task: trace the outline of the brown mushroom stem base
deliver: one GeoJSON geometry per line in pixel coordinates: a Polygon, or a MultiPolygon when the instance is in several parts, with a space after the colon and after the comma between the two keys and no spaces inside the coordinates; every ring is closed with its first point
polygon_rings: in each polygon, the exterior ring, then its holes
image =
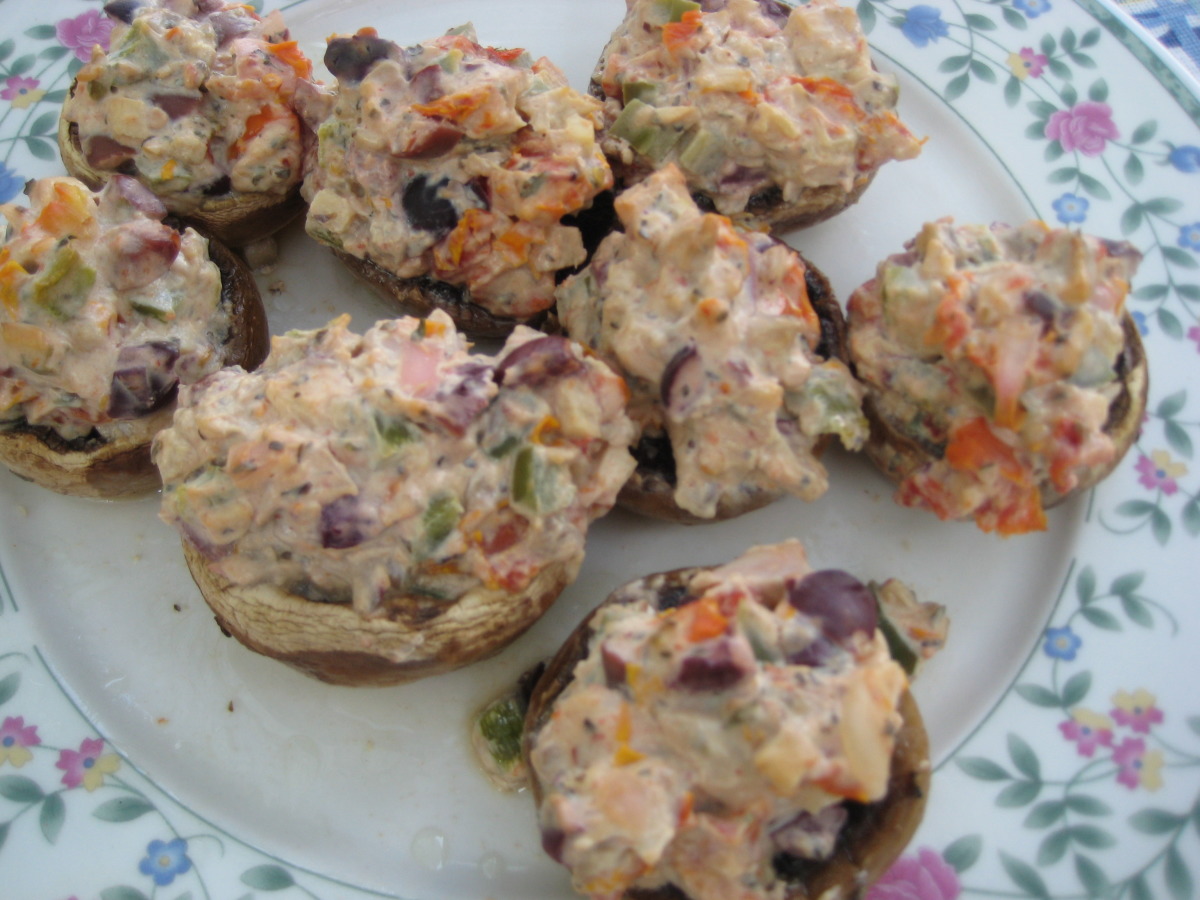
{"type": "Polygon", "coordinates": [[[253,651],[278,660],[314,678],[338,685],[381,686],[407,682],[461,667],[497,653],[532,625],[577,575],[581,558],[542,568],[525,590],[513,593],[500,589],[475,588],[431,615],[426,604],[410,613],[399,603],[390,615],[364,616],[347,604],[316,602],[272,585],[238,586],[218,574],[192,543],[183,539],[184,556],[193,577],[222,629],[253,651]]]}

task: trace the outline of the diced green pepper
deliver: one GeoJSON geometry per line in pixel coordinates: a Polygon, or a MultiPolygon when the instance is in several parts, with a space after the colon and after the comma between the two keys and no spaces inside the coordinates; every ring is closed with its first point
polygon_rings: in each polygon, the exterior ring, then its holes
{"type": "Polygon", "coordinates": [[[917,653],[913,650],[897,628],[885,615],[877,598],[878,626],[886,640],[890,654],[895,662],[911,677],[916,670],[919,659],[917,653]]]}
{"type": "Polygon", "coordinates": [[[417,440],[418,433],[411,423],[402,418],[395,418],[376,413],[374,423],[377,434],[388,450],[393,452],[406,444],[417,440]]]}
{"type": "Polygon", "coordinates": [[[514,463],[511,487],[512,501],[536,512],[539,506],[535,473],[536,465],[535,450],[529,445],[523,447],[517,452],[514,463]]]}
{"type": "Polygon", "coordinates": [[[96,276],[95,270],[85,265],[74,247],[67,243],[58,248],[45,270],[32,285],[32,297],[35,302],[59,318],[69,319],[83,307],[96,276]]]}
{"type": "Polygon", "coordinates": [[[165,321],[174,316],[175,306],[175,296],[168,292],[163,292],[148,297],[144,297],[131,301],[132,308],[140,314],[152,317],[161,321],[165,321]]]}
{"type": "Polygon", "coordinates": [[[169,56],[159,46],[155,40],[149,24],[142,20],[135,19],[119,43],[109,50],[108,60],[120,60],[137,65],[144,71],[151,72],[157,69],[169,61],[169,56]]]}
{"type": "Polygon", "coordinates": [[[626,140],[636,151],[657,162],[663,160],[679,141],[685,130],[680,126],[663,124],[659,119],[654,107],[638,99],[634,99],[625,106],[612,125],[610,132],[613,136],[626,140]]]}
{"type": "Polygon", "coordinates": [[[454,73],[458,71],[464,55],[462,51],[458,49],[451,49],[437,61],[442,70],[448,73],[454,73]]]}
{"type": "Polygon", "coordinates": [[[858,396],[854,391],[852,377],[840,362],[830,361],[814,367],[797,394],[789,394],[787,405],[799,418],[807,434],[835,434],[847,449],[859,449],[869,434],[869,425],[863,412],[858,396]]]}
{"type": "Polygon", "coordinates": [[[636,100],[651,104],[658,91],[658,86],[655,82],[641,81],[630,81],[621,83],[622,97],[622,102],[626,105],[636,100]]]}
{"type": "Polygon", "coordinates": [[[501,768],[509,769],[520,759],[525,709],[525,704],[517,697],[506,697],[491,704],[481,713],[478,725],[482,736],[492,757],[501,768]]]}
{"type": "Polygon", "coordinates": [[[524,183],[520,188],[519,192],[522,199],[527,199],[535,194],[542,189],[547,179],[545,173],[538,173],[524,183]]]}
{"type": "Polygon", "coordinates": [[[1116,372],[1113,360],[1107,356],[1103,349],[1093,346],[1085,351],[1077,368],[1070,378],[1072,384],[1083,387],[1095,387],[1109,383],[1116,378],[1116,372]]]}
{"type": "Polygon", "coordinates": [[[498,444],[486,450],[486,452],[491,458],[496,459],[502,458],[515,449],[521,442],[519,437],[510,434],[506,437],[498,444]]]}
{"type": "Polygon", "coordinates": [[[423,524],[426,536],[431,546],[436,546],[448,537],[455,529],[463,513],[463,507],[456,496],[449,494],[439,494],[432,499],[423,516],[423,524]]]}
{"type": "Polygon", "coordinates": [[[680,151],[678,158],[681,166],[694,174],[701,175],[712,173],[718,169],[725,158],[723,142],[716,133],[707,128],[701,127],[691,134],[680,151]]]}

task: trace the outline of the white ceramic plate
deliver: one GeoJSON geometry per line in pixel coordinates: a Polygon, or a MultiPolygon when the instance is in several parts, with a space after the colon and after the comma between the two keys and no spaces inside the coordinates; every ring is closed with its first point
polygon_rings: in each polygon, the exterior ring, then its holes
{"type": "MultiPolygon", "coordinates": [[[[66,500],[0,473],[0,895],[6,898],[223,900],[256,897],[566,900],[571,894],[565,872],[542,855],[529,797],[497,794],[474,767],[466,738],[471,713],[556,644],[614,586],[649,571],[726,560],[752,544],[801,536],[817,565],[847,568],[865,578],[899,577],[953,613],[952,643],[917,683],[938,764],[929,815],[910,850],[872,899],[964,896],[1190,898],[1200,877],[1200,716],[1193,648],[1200,626],[1193,581],[1200,489],[1193,451],[1200,420],[1190,386],[1199,368],[1200,104],[1192,86],[1105,6],[1061,0],[994,0],[935,6],[866,1],[859,6],[881,66],[902,81],[901,115],[929,143],[919,160],[887,166],[857,208],[793,238],[846,295],[929,218],[984,222],[1039,217],[1134,241],[1146,254],[1133,302],[1152,360],[1151,410],[1140,441],[1112,478],[1090,496],[1052,512],[1048,533],[1004,540],[893,505],[887,483],[859,458],[831,456],[832,491],[818,503],[784,502],[734,522],[687,530],[616,514],[594,526],[582,575],[538,626],[497,658],[445,677],[391,689],[338,689],[309,680],[222,637],[186,573],[175,536],[157,520],[155,500],[117,505],[66,500]]],[[[397,42],[417,42],[470,19],[484,42],[551,56],[580,89],[624,6],[619,0],[390,0],[301,0],[284,9],[295,36],[319,60],[326,35],[370,25],[397,42]]],[[[84,47],[107,38],[94,3],[6,3],[0,49],[0,201],[14,197],[25,178],[61,172],[52,142],[58,105],[84,47]]],[[[295,227],[281,240],[282,264],[262,281],[273,331],[318,326],[345,309],[359,331],[388,311],[295,227]]]]}

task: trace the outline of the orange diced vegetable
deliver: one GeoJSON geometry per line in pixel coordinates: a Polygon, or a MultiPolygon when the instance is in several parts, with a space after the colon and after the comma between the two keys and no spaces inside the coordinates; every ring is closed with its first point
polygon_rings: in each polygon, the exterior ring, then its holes
{"type": "Polygon", "coordinates": [[[86,188],[62,182],[53,184],[55,199],[45,204],[34,223],[48,233],[60,236],[73,233],[92,218],[90,193],[86,188]]]}
{"type": "Polygon", "coordinates": [[[971,330],[971,320],[963,305],[971,278],[969,274],[950,274],[945,280],[946,290],[936,310],[934,323],[924,337],[925,343],[952,351],[964,340],[971,330]]]}
{"type": "Polygon", "coordinates": [[[623,766],[638,762],[646,757],[641,753],[628,746],[628,744],[623,743],[619,745],[614,753],[614,764],[618,766],[623,766]]]}
{"type": "Polygon", "coordinates": [[[614,736],[617,741],[622,744],[627,743],[631,736],[632,732],[632,721],[630,709],[628,703],[622,703],[618,716],[614,736]]]}
{"type": "Polygon", "coordinates": [[[414,104],[412,108],[422,115],[435,118],[439,118],[462,124],[488,101],[489,91],[485,85],[479,88],[471,91],[464,91],[443,96],[428,103],[414,104]]]}
{"type": "Polygon", "coordinates": [[[312,63],[300,49],[296,40],[291,40],[267,45],[266,49],[274,56],[291,67],[301,79],[310,79],[312,75],[312,63]]]}
{"type": "Polygon", "coordinates": [[[561,424],[556,417],[549,415],[541,419],[530,434],[530,442],[553,445],[561,442],[562,437],[561,430],[561,424]]]}
{"type": "Polygon", "coordinates": [[[232,160],[239,157],[245,149],[247,144],[258,136],[269,123],[280,117],[276,110],[268,106],[263,106],[259,111],[247,117],[246,125],[240,138],[231,145],[229,155],[232,160]]]}
{"type": "Polygon", "coordinates": [[[812,305],[808,293],[805,267],[797,262],[788,268],[782,284],[785,294],[785,305],[782,313],[800,318],[810,330],[814,330],[819,336],[820,330],[820,322],[812,305]]]}
{"type": "Polygon", "coordinates": [[[485,51],[490,59],[508,64],[516,61],[526,51],[522,48],[503,48],[485,47],[485,51]]]}
{"type": "Polygon", "coordinates": [[[1021,481],[1028,478],[1028,473],[1016,455],[1015,450],[995,434],[983,417],[976,417],[953,432],[945,452],[945,458],[951,467],[963,471],[976,472],[989,465],[998,466],[1003,476],[1012,481],[1021,481]]]}
{"type": "Polygon", "coordinates": [[[0,326],[0,338],[17,356],[23,365],[35,370],[41,367],[49,360],[52,353],[52,346],[45,332],[36,326],[18,322],[2,322],[0,326]]]}
{"type": "Polygon", "coordinates": [[[529,235],[515,227],[507,230],[500,235],[497,240],[512,252],[517,261],[523,262],[528,259],[530,248],[533,242],[529,235]]]}
{"type": "Polygon", "coordinates": [[[1047,522],[1039,491],[1031,486],[1029,490],[1022,493],[1018,502],[1007,507],[998,514],[996,530],[1000,535],[1009,536],[1047,529],[1047,522]]]}
{"type": "Polygon", "coordinates": [[[668,23],[663,26],[663,42],[669,51],[674,53],[687,44],[690,40],[700,29],[703,13],[699,10],[690,10],[682,14],[681,21],[668,23]]]}
{"type": "Polygon", "coordinates": [[[481,235],[485,235],[491,228],[495,219],[495,214],[484,210],[472,207],[464,211],[454,229],[444,240],[438,256],[444,258],[437,261],[445,269],[445,261],[455,267],[460,265],[469,243],[478,243],[481,235]]]}
{"type": "Polygon", "coordinates": [[[835,111],[847,119],[858,121],[865,119],[867,115],[859,105],[852,90],[840,81],[826,77],[799,77],[795,80],[800,84],[827,109],[835,111]]]}
{"type": "Polygon", "coordinates": [[[12,317],[17,318],[19,314],[19,287],[23,280],[28,276],[28,272],[17,261],[9,259],[0,266],[0,302],[12,317]]]}
{"type": "Polygon", "coordinates": [[[730,625],[728,620],[720,611],[714,598],[706,597],[690,605],[691,617],[688,627],[688,640],[694,643],[712,639],[725,633],[730,625]]]}

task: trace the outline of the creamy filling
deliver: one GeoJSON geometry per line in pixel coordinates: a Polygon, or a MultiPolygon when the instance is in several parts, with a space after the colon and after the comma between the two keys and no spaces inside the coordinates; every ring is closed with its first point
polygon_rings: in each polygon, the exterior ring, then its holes
{"type": "Polygon", "coordinates": [[[229,368],[182,392],[175,423],[154,442],[154,457],[164,479],[162,515],[204,553],[216,571],[240,585],[273,584],[317,600],[352,603],[363,615],[383,615],[418,600],[437,610],[476,588],[522,591],[549,563],[581,558],[587,524],[610,507],[633,464],[628,449],[634,431],[624,412],[625,389],[619,378],[564,339],[520,328],[495,357],[472,355],[443,312],[422,320],[410,318],[380,322],[361,336],[348,331],[346,316],[319,330],[275,337],[268,361],[253,374],[229,368]]]}

